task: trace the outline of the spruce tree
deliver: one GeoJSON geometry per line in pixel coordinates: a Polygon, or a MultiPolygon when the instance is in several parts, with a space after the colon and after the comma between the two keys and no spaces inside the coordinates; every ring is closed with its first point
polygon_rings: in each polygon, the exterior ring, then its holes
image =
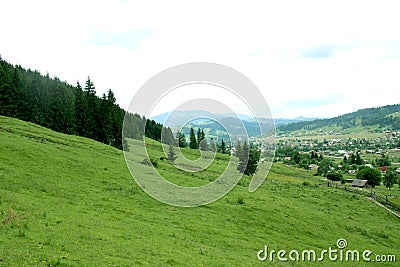
{"type": "Polygon", "coordinates": [[[162,143],[170,145],[170,144],[174,144],[175,142],[171,129],[168,127],[162,127],[162,143]]]}
{"type": "MultiPolygon", "coordinates": [[[[249,148],[247,142],[248,141],[244,141],[243,145],[240,149],[239,156],[239,163],[237,169],[238,170],[242,173],[245,173],[246,167],[247,169],[247,165],[249,158],[249,148]]],[[[237,143],[240,144],[240,142],[237,143]]]]}
{"type": "Polygon", "coordinates": [[[226,152],[226,145],[223,139],[222,139],[220,152],[223,154],[227,153],[226,152]]]}
{"type": "Polygon", "coordinates": [[[186,139],[184,133],[183,133],[179,131],[177,133],[177,142],[178,140],[177,144],[178,146],[183,148],[187,147],[187,144],[186,139]]]}
{"type": "Polygon", "coordinates": [[[355,162],[356,165],[362,165],[363,164],[363,160],[362,160],[359,152],[357,152],[355,162]]]}
{"type": "Polygon", "coordinates": [[[95,94],[96,94],[95,86],[88,76],[87,82],[86,80],[85,84],[84,93],[86,105],[84,110],[85,116],[84,126],[85,132],[85,137],[86,137],[97,140],[96,136],[97,134],[98,129],[96,126],[98,111],[98,100],[95,94]]]}
{"type": "Polygon", "coordinates": [[[240,140],[238,140],[235,148],[235,156],[239,158],[241,157],[242,152],[242,148],[240,140]]]}
{"type": "Polygon", "coordinates": [[[175,153],[174,148],[172,144],[170,144],[169,147],[169,151],[167,156],[168,160],[172,163],[174,163],[177,157],[175,153]]]}
{"type": "Polygon", "coordinates": [[[199,145],[199,147],[202,151],[206,151],[210,149],[209,148],[207,141],[205,137],[205,134],[203,129],[201,129],[200,136],[200,141],[198,141],[199,145]]]}
{"type": "Polygon", "coordinates": [[[189,147],[192,149],[196,149],[198,148],[198,144],[196,138],[193,128],[191,128],[190,133],[190,140],[189,147]]]}
{"type": "Polygon", "coordinates": [[[260,157],[260,150],[259,150],[255,148],[250,148],[249,153],[249,160],[248,158],[247,166],[244,172],[244,174],[249,175],[249,176],[254,174],[257,170],[258,165],[260,157]]]}
{"type": "Polygon", "coordinates": [[[213,139],[213,138],[210,139],[209,150],[215,152],[216,150],[216,145],[213,139]]]}
{"type": "Polygon", "coordinates": [[[200,147],[200,142],[203,140],[202,137],[201,129],[199,128],[198,127],[197,136],[197,146],[200,147]]]}

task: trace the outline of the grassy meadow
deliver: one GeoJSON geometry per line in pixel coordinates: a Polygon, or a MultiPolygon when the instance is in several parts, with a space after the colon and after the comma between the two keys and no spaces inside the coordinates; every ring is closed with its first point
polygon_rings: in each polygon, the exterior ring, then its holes
{"type": "MultiPolygon", "coordinates": [[[[361,196],[320,185],[321,181],[310,172],[296,169],[289,166],[274,164],[264,184],[254,193],[248,193],[249,177],[244,177],[232,191],[221,199],[211,204],[194,208],[180,208],[164,204],[152,198],[141,190],[129,173],[122,151],[88,139],[61,134],[36,125],[5,117],[0,117],[0,266],[265,266],[269,265],[288,266],[364,266],[395,266],[397,263],[331,262],[327,258],[322,262],[299,262],[259,261],[256,253],[267,245],[271,249],[299,250],[312,249],[319,251],[335,246],[338,238],[346,238],[349,249],[370,250],[377,254],[394,254],[400,262],[400,221],[387,211],[361,196]]],[[[157,169],[171,181],[180,185],[193,186],[205,184],[215,179],[227,164],[229,156],[217,154],[216,159],[206,170],[189,174],[175,168],[165,160],[159,160],[163,156],[161,145],[157,141],[146,140],[149,156],[157,160],[157,169]]],[[[186,157],[195,159],[199,152],[187,149],[183,152],[186,157]]],[[[130,147],[135,146],[135,140],[129,140],[130,147]]]]}

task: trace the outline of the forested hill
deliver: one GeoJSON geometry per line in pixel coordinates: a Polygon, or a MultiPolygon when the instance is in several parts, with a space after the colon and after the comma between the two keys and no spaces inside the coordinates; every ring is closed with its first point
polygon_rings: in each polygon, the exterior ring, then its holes
{"type": "MultiPolygon", "coordinates": [[[[122,149],[122,127],[126,111],[118,106],[114,94],[111,89],[100,97],[96,96],[96,89],[94,83],[88,78],[83,87],[78,83],[74,86],[62,81],[56,77],[52,78],[48,75],[43,75],[37,71],[27,70],[18,65],[13,65],[0,58],[0,115],[16,118],[35,123],[58,132],[77,135],[93,139],[122,149]]],[[[171,143],[173,138],[171,130],[152,120],[147,119],[136,114],[129,114],[125,126],[129,130],[125,132],[126,137],[138,139],[142,138],[144,134],[141,125],[146,122],[146,136],[156,140],[161,140],[161,131],[167,131],[171,143]]]]}
{"type": "Polygon", "coordinates": [[[343,130],[351,128],[364,127],[395,130],[400,130],[400,104],[394,104],[381,107],[362,109],[355,112],[342,115],[337,117],[326,119],[320,119],[312,121],[297,122],[281,126],[278,129],[282,131],[311,130],[319,129],[325,127],[336,127],[343,130]]]}

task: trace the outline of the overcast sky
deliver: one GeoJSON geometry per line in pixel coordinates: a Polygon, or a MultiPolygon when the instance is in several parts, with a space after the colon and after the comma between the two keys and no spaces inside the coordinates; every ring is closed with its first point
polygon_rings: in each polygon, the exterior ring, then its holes
{"type": "MultiPolygon", "coordinates": [[[[78,80],[83,85],[88,75],[94,82],[99,95],[111,88],[115,93],[119,104],[126,109],[138,88],[154,75],[172,66],[192,62],[214,62],[234,68],[252,80],[264,95],[274,117],[292,118],[297,116],[320,117],[330,117],[368,107],[400,103],[400,21],[398,1],[200,1],[23,1],[1,1],[0,16],[0,56],[9,62],[50,74],[75,85],[78,80]]],[[[158,108],[159,112],[167,111],[171,108],[167,105],[158,108]]]]}

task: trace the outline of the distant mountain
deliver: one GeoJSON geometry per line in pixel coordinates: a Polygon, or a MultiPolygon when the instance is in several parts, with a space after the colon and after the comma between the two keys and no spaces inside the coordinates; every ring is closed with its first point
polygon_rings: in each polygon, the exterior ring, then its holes
{"type": "Polygon", "coordinates": [[[197,117],[196,122],[203,121],[207,121],[215,117],[215,114],[211,113],[207,111],[197,110],[183,111],[179,110],[175,110],[175,111],[166,112],[162,114],[157,116],[151,117],[151,119],[157,122],[169,127],[182,126],[186,123],[193,119],[197,117]]]}
{"type": "Polygon", "coordinates": [[[314,117],[310,118],[302,116],[300,116],[293,119],[280,118],[274,119],[275,125],[277,127],[284,125],[290,124],[291,123],[307,121],[311,121],[319,119],[321,119],[322,118],[314,117]]]}
{"type": "Polygon", "coordinates": [[[204,129],[208,137],[219,138],[227,138],[226,130],[221,126],[224,125],[229,128],[231,134],[236,135],[242,135],[242,126],[243,124],[249,136],[260,136],[260,126],[263,133],[269,132],[273,130],[273,122],[277,126],[288,124],[292,122],[307,121],[313,120],[317,118],[298,117],[293,119],[286,119],[282,118],[273,120],[268,118],[258,118],[256,119],[244,114],[236,114],[232,113],[216,114],[200,110],[195,110],[185,111],[177,110],[173,112],[166,112],[160,115],[150,118],[173,129],[179,126],[185,126],[182,130],[184,134],[189,134],[191,127],[204,129]]]}
{"type": "Polygon", "coordinates": [[[277,130],[284,131],[311,130],[317,130],[326,127],[337,130],[357,131],[361,128],[369,129],[373,131],[382,131],[383,129],[392,130],[400,130],[400,104],[396,104],[379,107],[362,109],[358,111],[327,119],[319,119],[311,121],[307,121],[297,122],[279,126],[277,130]]]}
{"type": "Polygon", "coordinates": [[[179,110],[172,111],[166,112],[157,116],[152,117],[151,119],[166,126],[173,127],[178,125],[182,126],[185,123],[197,117],[196,122],[203,121],[207,121],[212,119],[234,118],[238,118],[243,121],[249,121],[253,119],[249,116],[244,114],[227,113],[219,114],[211,113],[207,111],[199,110],[191,110],[187,111],[179,110]],[[169,120],[166,122],[167,118],[169,120]],[[172,116],[170,116],[171,114],[172,112],[172,116]]]}
{"type": "MultiPolygon", "coordinates": [[[[174,111],[174,118],[169,120],[166,126],[175,126],[183,121],[185,122],[195,117],[209,116],[209,117],[221,119],[224,118],[238,118],[243,121],[252,122],[256,122],[256,119],[244,114],[226,113],[220,114],[216,114],[205,111],[199,110],[186,111],[182,111],[176,110],[178,111],[174,111]]],[[[309,117],[300,116],[292,119],[280,118],[274,119],[274,122],[277,127],[281,125],[285,125],[290,123],[306,121],[312,121],[318,119],[322,119],[318,117],[307,118],[309,117]]],[[[164,124],[166,120],[172,112],[171,111],[152,117],[151,119],[159,123],[164,124]]],[[[197,121],[207,121],[207,119],[197,119],[197,121]]],[[[262,121],[262,118],[258,118],[258,121],[262,121]]]]}

